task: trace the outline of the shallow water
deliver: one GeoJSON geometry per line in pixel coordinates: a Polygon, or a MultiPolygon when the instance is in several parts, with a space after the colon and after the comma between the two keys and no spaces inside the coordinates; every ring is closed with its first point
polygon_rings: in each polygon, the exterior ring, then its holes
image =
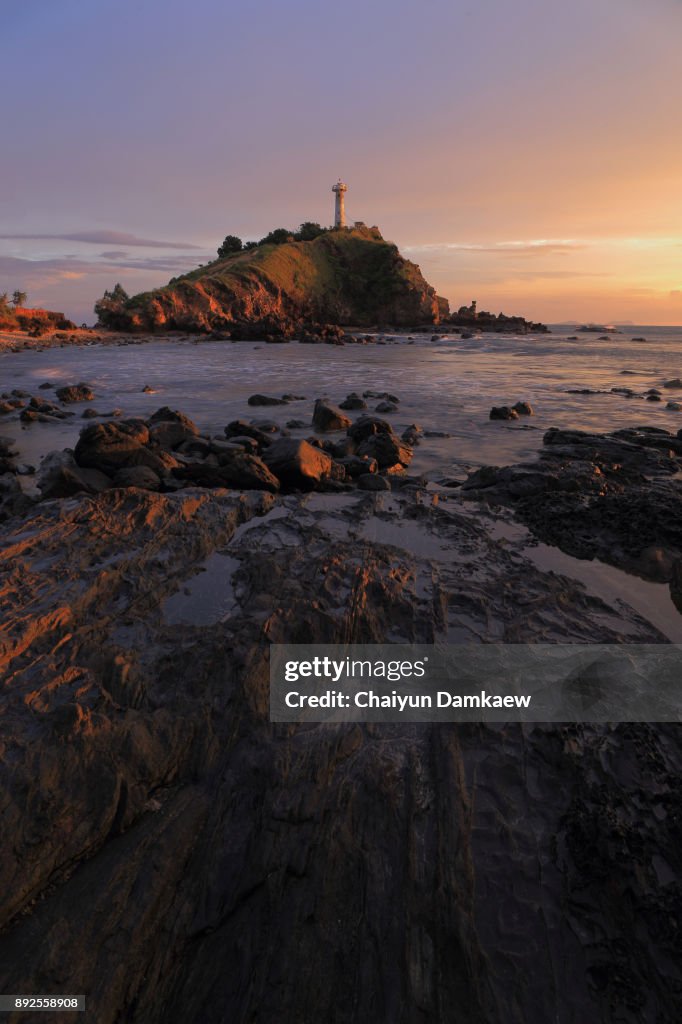
{"type": "MultiPolygon", "coordinates": [[[[216,342],[196,344],[187,341],[155,342],[140,345],[78,347],[0,354],[0,392],[17,387],[35,393],[44,380],[58,385],[86,380],[96,392],[95,408],[103,413],[119,406],[127,416],[147,416],[164,404],[189,414],[205,433],[221,433],[226,423],[235,418],[269,418],[281,424],[292,418],[310,421],[313,399],[326,395],[337,403],[351,390],[389,391],[401,399],[399,411],[390,417],[397,430],[415,421],[428,429],[447,431],[451,438],[426,440],[416,449],[413,470],[437,475],[454,471],[459,464],[506,464],[534,456],[549,425],[604,430],[644,423],[676,430],[682,426],[682,413],[665,410],[666,399],[682,399],[682,392],[665,390],[660,404],[614,394],[571,395],[567,389],[626,387],[642,392],[682,373],[682,328],[631,328],[602,342],[594,335],[582,335],[578,341],[567,341],[566,332],[546,336],[506,337],[491,335],[465,341],[454,335],[432,344],[428,336],[417,336],[412,345],[405,337],[385,345],[347,346],[216,342]],[[491,405],[530,400],[536,415],[509,423],[488,420],[491,405]],[[279,407],[249,408],[245,401],[253,392],[304,394],[307,400],[279,407]],[[635,343],[629,338],[643,333],[650,341],[635,343]],[[155,395],[141,392],[145,384],[155,389],[155,395]]],[[[74,418],[58,426],[0,421],[0,433],[18,439],[24,460],[35,463],[45,451],[73,445],[83,424],[81,403],[74,418]]],[[[38,392],[49,400],[52,391],[38,392]]],[[[293,431],[305,437],[309,430],[293,431]]]]}
{"type": "MultiPolygon", "coordinates": [[[[126,416],[148,416],[163,404],[183,411],[195,420],[203,433],[220,434],[232,418],[271,419],[283,426],[291,418],[310,421],[314,398],[325,396],[339,403],[349,391],[388,391],[400,397],[399,411],[389,416],[397,431],[415,421],[428,430],[447,431],[449,438],[425,438],[416,449],[411,471],[432,477],[463,476],[463,469],[488,464],[502,465],[536,457],[545,429],[554,426],[600,431],[645,424],[676,431],[682,427],[682,412],[665,409],[666,400],[682,401],[682,391],[662,388],[663,381],[682,375],[682,329],[631,326],[603,341],[588,333],[569,341],[570,329],[554,330],[553,334],[516,337],[489,335],[467,340],[447,335],[432,343],[429,336],[387,338],[383,345],[349,346],[214,342],[162,341],[139,345],[78,347],[0,354],[0,392],[19,388],[51,399],[53,392],[36,390],[46,380],[58,385],[86,380],[98,396],[92,406],[102,413],[119,406],[126,416]],[[536,415],[509,423],[488,420],[491,405],[511,403],[530,400],[536,415]],[[569,394],[570,388],[608,389],[625,386],[641,393],[654,386],[663,392],[660,404],[610,393],[589,395],[569,394]],[[276,407],[248,407],[247,398],[255,392],[304,394],[307,399],[276,407]],[[154,394],[142,393],[145,384],[156,390],[154,394]],[[638,335],[649,339],[643,343],[630,340],[638,335]]],[[[620,596],[679,643],[682,618],[671,603],[667,586],[647,583],[599,563],[583,563],[543,546],[528,551],[545,567],[582,580],[592,590],[612,600],[620,596]]],[[[16,438],[23,461],[36,465],[47,451],[74,445],[82,425],[83,404],[77,404],[74,418],[58,425],[21,425],[16,419],[0,421],[0,435],[16,438]]],[[[185,615],[186,596],[169,614],[185,615]]],[[[311,428],[293,430],[294,435],[309,436],[311,428]]],[[[378,400],[367,399],[371,410],[378,400]]]]}

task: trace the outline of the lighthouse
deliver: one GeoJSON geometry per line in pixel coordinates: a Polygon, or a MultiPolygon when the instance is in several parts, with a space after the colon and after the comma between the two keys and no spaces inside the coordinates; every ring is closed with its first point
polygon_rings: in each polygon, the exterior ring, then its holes
{"type": "Polygon", "coordinates": [[[337,228],[346,226],[345,209],[345,193],[348,187],[339,179],[337,183],[331,188],[335,195],[335,215],[334,226],[337,228]]]}

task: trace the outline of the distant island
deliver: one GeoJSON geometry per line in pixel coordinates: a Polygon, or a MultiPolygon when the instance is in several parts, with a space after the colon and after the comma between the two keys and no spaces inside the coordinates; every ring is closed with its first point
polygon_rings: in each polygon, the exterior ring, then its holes
{"type": "Polygon", "coordinates": [[[244,247],[239,239],[228,236],[216,260],[174,279],[164,287],[128,298],[119,285],[94,305],[101,326],[126,331],[157,331],[178,330],[204,332],[261,327],[266,333],[293,336],[307,322],[368,327],[379,324],[397,327],[439,323],[449,315],[449,305],[426,281],[417,265],[403,258],[394,244],[384,240],[378,228],[358,223],[352,228],[323,229],[318,225],[303,225],[297,234],[278,228],[256,244],[249,243],[244,247]]]}
{"type": "Polygon", "coordinates": [[[215,261],[172,279],[166,286],[130,297],[119,284],[94,304],[99,326],[123,332],[162,332],[175,330],[208,333],[225,333],[235,339],[258,337],[285,340],[333,325],[340,327],[413,329],[438,325],[487,331],[523,333],[548,330],[544,325],[531,323],[522,318],[476,311],[476,302],[451,315],[448,302],[424,278],[419,267],[401,255],[396,245],[384,239],[378,227],[358,222],[352,227],[325,228],[308,221],[294,233],[282,228],[272,231],[259,242],[243,242],[228,234],[215,261]]]}
{"type": "Polygon", "coordinates": [[[542,323],[529,321],[520,316],[508,316],[501,312],[497,314],[486,311],[479,311],[475,300],[468,306],[461,306],[458,311],[447,318],[447,322],[453,326],[466,329],[497,333],[551,333],[546,325],[542,323]]]}

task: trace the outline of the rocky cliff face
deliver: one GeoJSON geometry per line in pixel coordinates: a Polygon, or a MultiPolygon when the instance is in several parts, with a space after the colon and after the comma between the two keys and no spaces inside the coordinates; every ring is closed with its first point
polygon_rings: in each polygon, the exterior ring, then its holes
{"type": "MultiPolygon", "coordinates": [[[[549,641],[658,642],[661,635],[623,604],[612,609],[557,573],[544,574],[506,541],[492,539],[475,508],[432,503],[425,491],[409,489],[343,498],[195,490],[159,495],[132,489],[42,503],[6,527],[1,554],[5,687],[0,772],[4,841],[0,853],[0,986],[4,992],[84,992],[96,1024],[359,1022],[506,1024],[553,1021],[563,1024],[672,1024],[679,1019],[679,888],[669,882],[680,865],[680,756],[673,726],[274,726],[268,722],[268,645],[272,642],[549,641]]],[[[39,1014],[7,1019],[41,1024],[39,1014]]]]}
{"type": "Polygon", "coordinates": [[[314,321],[363,326],[378,324],[409,326],[420,323],[437,323],[447,311],[447,304],[424,279],[417,265],[403,258],[393,244],[384,241],[376,227],[330,231],[311,241],[267,244],[216,261],[170,282],[166,287],[119,302],[102,301],[95,307],[103,325],[123,330],[185,330],[204,331],[267,320],[283,323],[314,321]]]}
{"type": "Polygon", "coordinates": [[[48,331],[75,329],[76,325],[66,318],[63,313],[39,308],[11,307],[4,304],[0,307],[0,330],[15,331],[25,331],[38,336],[48,331]]]}

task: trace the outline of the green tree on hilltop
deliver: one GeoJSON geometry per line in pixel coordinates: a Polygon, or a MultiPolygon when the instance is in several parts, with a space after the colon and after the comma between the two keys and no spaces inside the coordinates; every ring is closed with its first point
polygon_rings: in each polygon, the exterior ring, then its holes
{"type": "Polygon", "coordinates": [[[117,317],[122,311],[126,302],[129,300],[128,294],[118,282],[111,291],[105,290],[103,297],[96,302],[94,306],[94,311],[100,323],[106,326],[118,327],[117,317]]]}
{"type": "Polygon", "coordinates": [[[328,230],[322,227],[318,222],[303,222],[300,226],[298,231],[295,235],[295,239],[298,241],[306,241],[313,240],[328,230]]]}
{"type": "Polygon", "coordinates": [[[12,298],[12,302],[15,308],[25,306],[28,297],[26,292],[17,289],[13,293],[12,298]]]}
{"type": "Polygon", "coordinates": [[[280,245],[294,240],[294,235],[287,229],[279,228],[272,231],[260,240],[259,244],[273,244],[280,245]]]}
{"type": "Polygon", "coordinates": [[[221,259],[238,252],[242,251],[242,241],[238,236],[232,235],[227,235],[222,244],[217,251],[217,255],[221,259]]]}

